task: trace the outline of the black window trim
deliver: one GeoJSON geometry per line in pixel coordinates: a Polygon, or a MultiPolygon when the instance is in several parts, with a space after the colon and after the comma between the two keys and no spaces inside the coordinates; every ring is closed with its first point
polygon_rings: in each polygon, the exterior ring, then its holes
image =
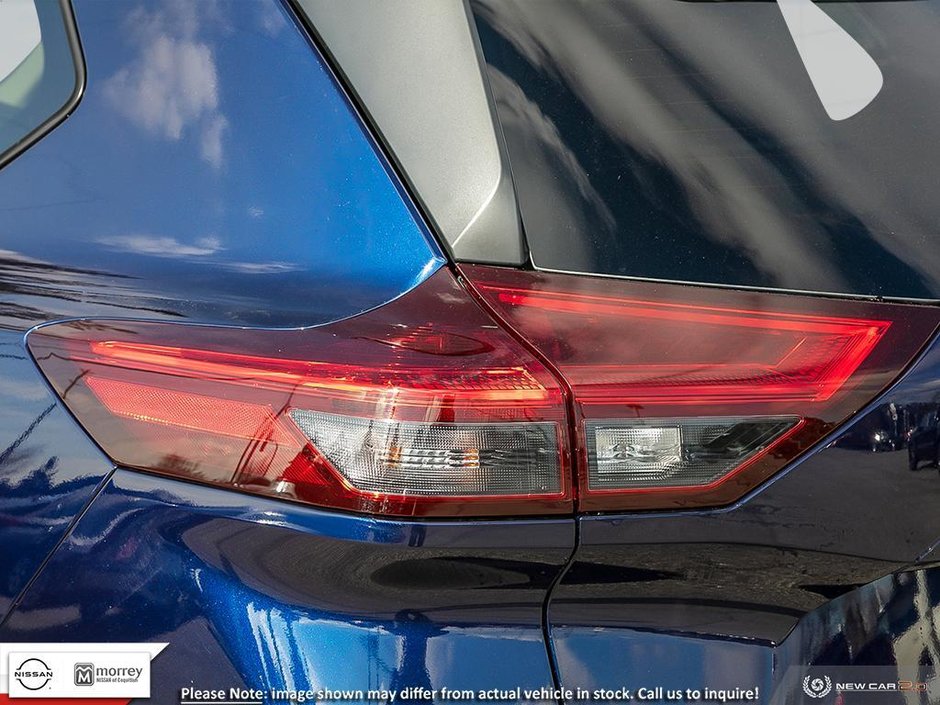
{"type": "Polygon", "coordinates": [[[72,53],[75,78],[73,91],[65,102],[58,110],[6,150],[0,153],[0,170],[6,166],[62,122],[73,112],[79,103],[84,92],[86,84],[86,68],[73,10],[71,0],[59,0],[59,5],[70,49],[72,53]]]}

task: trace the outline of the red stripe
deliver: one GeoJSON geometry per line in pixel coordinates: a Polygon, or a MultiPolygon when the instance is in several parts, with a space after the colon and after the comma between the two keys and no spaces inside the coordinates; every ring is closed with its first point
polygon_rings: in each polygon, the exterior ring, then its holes
{"type": "Polygon", "coordinates": [[[132,701],[128,699],[74,698],[12,698],[6,694],[0,694],[0,705],[79,705],[126,705],[132,701]]]}

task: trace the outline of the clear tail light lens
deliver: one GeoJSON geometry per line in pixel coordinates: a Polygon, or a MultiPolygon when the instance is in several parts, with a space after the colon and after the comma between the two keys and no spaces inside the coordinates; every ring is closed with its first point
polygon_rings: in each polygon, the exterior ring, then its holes
{"type": "Polygon", "coordinates": [[[766,451],[788,433],[798,429],[800,419],[792,417],[765,418],[706,417],[700,418],[593,420],[584,422],[589,486],[594,491],[616,491],[633,488],[658,488],[708,486],[766,451]]]}
{"type": "Polygon", "coordinates": [[[104,451],[119,465],[330,507],[396,516],[475,516],[570,513],[573,509],[567,414],[563,388],[537,358],[493,321],[447,270],[442,270],[409,294],[372,312],[322,327],[288,331],[257,330],[119,321],[71,322],[44,327],[29,335],[29,349],[64,402],[104,451]]]}
{"type": "Polygon", "coordinates": [[[562,487],[558,436],[555,424],[547,422],[489,423],[420,423],[369,419],[293,409],[289,415],[319,451],[351,486],[372,492],[432,496],[506,496],[560,494],[562,487]]]}
{"type": "Polygon", "coordinates": [[[586,511],[714,506],[732,503],[783,467],[875,397],[908,364],[938,325],[937,308],[719,289],[516,270],[472,265],[460,268],[495,314],[532,344],[570,387],[578,447],[578,507],[586,511]]]}

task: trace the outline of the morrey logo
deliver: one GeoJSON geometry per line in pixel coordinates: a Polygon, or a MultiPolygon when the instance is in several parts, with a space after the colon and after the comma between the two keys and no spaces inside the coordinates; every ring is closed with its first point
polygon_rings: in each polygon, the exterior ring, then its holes
{"type": "Polygon", "coordinates": [[[48,684],[52,677],[52,672],[49,666],[43,661],[37,658],[27,658],[21,664],[12,674],[22,687],[30,691],[35,691],[43,688],[48,684]]]}
{"type": "Polygon", "coordinates": [[[91,663],[76,663],[74,667],[74,686],[93,686],[95,682],[95,666],[91,663]]]}
{"type": "Polygon", "coordinates": [[[829,694],[832,689],[832,681],[828,676],[816,677],[814,678],[808,675],[803,680],[803,689],[806,694],[813,698],[822,698],[829,694]]]}

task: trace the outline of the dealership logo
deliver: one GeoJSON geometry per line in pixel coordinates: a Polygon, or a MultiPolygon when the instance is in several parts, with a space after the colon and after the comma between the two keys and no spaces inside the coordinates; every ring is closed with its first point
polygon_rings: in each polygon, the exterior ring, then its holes
{"type": "Polygon", "coordinates": [[[21,664],[13,673],[13,677],[18,681],[21,686],[27,690],[34,691],[42,689],[48,684],[52,677],[52,671],[48,665],[43,661],[37,658],[26,658],[21,664]]]}
{"type": "Polygon", "coordinates": [[[93,663],[76,663],[74,667],[74,685],[79,686],[93,686],[95,682],[95,668],[93,663]]]}
{"type": "Polygon", "coordinates": [[[827,676],[818,677],[814,678],[808,675],[803,680],[803,689],[806,694],[813,698],[822,698],[829,694],[832,689],[832,680],[827,676]]]}
{"type": "Polygon", "coordinates": [[[166,643],[97,643],[89,644],[49,643],[19,644],[0,644],[0,702],[7,694],[11,699],[24,698],[42,698],[48,701],[75,698],[119,699],[125,702],[130,699],[145,699],[151,697],[151,660],[166,647],[166,643]]]}

